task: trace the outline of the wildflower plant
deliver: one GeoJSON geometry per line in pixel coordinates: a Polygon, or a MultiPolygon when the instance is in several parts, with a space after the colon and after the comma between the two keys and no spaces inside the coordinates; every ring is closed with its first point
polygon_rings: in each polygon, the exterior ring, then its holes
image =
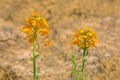
{"type": "MultiPolygon", "coordinates": [[[[91,28],[87,26],[86,26],[84,27],[83,27],[78,30],[77,30],[73,36],[72,42],[73,44],[78,46],[79,48],[83,50],[82,59],[82,66],[80,71],[81,71],[82,75],[81,79],[79,78],[78,77],[79,76],[81,75],[79,74],[78,73],[76,78],[76,76],[75,75],[76,79],[74,80],[82,80],[80,79],[85,80],[85,67],[86,57],[88,54],[88,48],[91,47],[96,47],[96,45],[95,45],[98,41],[96,32],[91,28]]],[[[72,59],[72,63],[74,67],[76,65],[78,64],[74,64],[75,60],[74,63],[72,59]]],[[[75,70],[75,71],[79,72],[76,70],[75,70]]],[[[76,72],[74,72],[75,73],[76,75],[76,72]]],[[[74,55],[75,57],[75,54],[74,55]]]]}
{"type": "Polygon", "coordinates": [[[76,79],[74,80],[79,80],[80,78],[79,71],[77,69],[77,65],[76,58],[74,53],[71,54],[72,66],[72,73],[71,78],[76,79]]]}
{"type": "Polygon", "coordinates": [[[26,26],[25,26],[20,30],[23,32],[28,36],[26,37],[31,44],[32,42],[33,48],[32,60],[33,64],[33,72],[34,80],[38,80],[38,77],[36,65],[36,60],[39,55],[39,54],[36,53],[36,50],[38,42],[40,42],[40,43],[46,45],[44,46],[49,46],[50,44],[50,42],[48,38],[45,38],[48,36],[50,29],[47,22],[44,18],[45,17],[42,17],[38,15],[40,13],[36,12],[31,16],[32,17],[26,18],[27,23],[26,26]],[[39,40],[40,37],[40,41],[39,40]]]}

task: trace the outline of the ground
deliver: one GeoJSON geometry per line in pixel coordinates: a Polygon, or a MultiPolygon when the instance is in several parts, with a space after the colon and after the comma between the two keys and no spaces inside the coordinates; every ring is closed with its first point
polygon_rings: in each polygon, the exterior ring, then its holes
{"type": "Polygon", "coordinates": [[[96,47],[97,48],[91,48],[89,49],[89,53],[87,59],[86,70],[87,76],[87,80],[93,79],[96,80],[120,80],[120,67],[119,69],[120,63],[120,42],[119,44],[120,36],[120,1],[118,0],[63,0],[29,0],[0,0],[0,80],[32,80],[32,63],[29,59],[30,55],[32,51],[32,45],[28,43],[26,39],[25,38],[25,34],[19,31],[25,24],[25,18],[31,15],[32,12],[36,11],[40,12],[40,14],[46,18],[51,29],[50,40],[51,38],[52,43],[50,47],[45,47],[41,46],[37,52],[42,55],[41,56],[37,61],[40,68],[39,74],[39,80],[69,80],[71,72],[71,62],[70,55],[73,51],[75,53],[79,62],[79,65],[81,65],[81,51],[78,50],[78,47],[71,44],[72,40],[71,40],[75,30],[85,25],[87,25],[93,28],[94,28],[98,35],[99,41],[99,42],[96,47]]]}

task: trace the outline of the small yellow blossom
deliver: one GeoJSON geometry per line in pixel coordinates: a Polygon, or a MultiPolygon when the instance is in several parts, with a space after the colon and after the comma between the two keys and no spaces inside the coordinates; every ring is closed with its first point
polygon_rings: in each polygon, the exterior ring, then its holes
{"type": "Polygon", "coordinates": [[[39,12],[33,12],[32,15],[34,16],[39,15],[39,12]]]}
{"type": "Polygon", "coordinates": [[[28,39],[29,43],[32,43],[33,41],[32,37],[28,39]]]}
{"type": "Polygon", "coordinates": [[[72,43],[79,46],[81,48],[89,48],[91,46],[95,47],[95,43],[98,42],[97,35],[93,29],[87,26],[83,27],[76,31],[74,35],[73,36],[72,43]]]}
{"type": "Polygon", "coordinates": [[[50,40],[46,38],[47,39],[44,39],[43,43],[44,41],[44,46],[50,46],[51,44],[50,40]]]}
{"type": "Polygon", "coordinates": [[[40,35],[43,36],[49,34],[49,31],[45,29],[40,29],[40,35]]]}
{"type": "Polygon", "coordinates": [[[26,17],[27,25],[21,29],[21,31],[27,34],[28,40],[31,44],[33,41],[33,36],[35,33],[36,37],[36,38],[41,36],[45,36],[49,34],[49,31],[50,29],[46,20],[42,17],[38,15],[38,12],[37,12],[33,13],[33,15],[31,17],[27,18],[26,17]]]}
{"type": "Polygon", "coordinates": [[[51,44],[51,42],[49,41],[45,43],[44,42],[44,46],[50,46],[51,44]]]}
{"type": "Polygon", "coordinates": [[[27,25],[21,29],[21,32],[23,32],[27,34],[28,36],[33,35],[33,31],[32,28],[28,25],[27,25]]]}

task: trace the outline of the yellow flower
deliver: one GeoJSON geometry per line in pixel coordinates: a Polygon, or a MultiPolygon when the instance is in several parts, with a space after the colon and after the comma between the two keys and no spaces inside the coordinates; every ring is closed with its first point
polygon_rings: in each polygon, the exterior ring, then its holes
{"type": "Polygon", "coordinates": [[[39,15],[39,12],[33,12],[32,15],[34,16],[39,15]]]}
{"type": "Polygon", "coordinates": [[[81,48],[89,48],[91,46],[95,47],[95,43],[98,42],[97,36],[94,30],[91,28],[87,26],[86,26],[84,27],[83,27],[76,31],[74,35],[73,34],[73,38],[72,43],[75,45],[77,45],[81,48]]]}
{"type": "Polygon", "coordinates": [[[36,20],[39,21],[43,18],[40,17],[36,17],[36,20]]]}
{"type": "Polygon", "coordinates": [[[36,12],[34,13],[33,14],[31,17],[27,18],[26,17],[27,25],[20,30],[25,33],[26,33],[29,40],[27,41],[32,42],[33,41],[33,37],[34,33],[36,33],[36,37],[45,36],[49,34],[49,29],[50,31],[47,21],[42,17],[37,15],[39,14],[36,12]]]}
{"type": "Polygon", "coordinates": [[[50,46],[51,44],[51,42],[49,41],[45,43],[44,42],[44,46],[50,46]]]}
{"type": "Polygon", "coordinates": [[[50,40],[48,39],[44,39],[43,42],[44,42],[44,46],[50,46],[51,44],[50,40]]]}
{"type": "Polygon", "coordinates": [[[33,41],[32,37],[31,37],[28,39],[29,43],[32,43],[33,41]]]}
{"type": "Polygon", "coordinates": [[[43,21],[43,22],[46,27],[49,28],[48,24],[44,18],[43,21]]]}
{"type": "Polygon", "coordinates": [[[49,31],[46,29],[40,29],[40,35],[43,36],[49,34],[49,31]]]}
{"type": "Polygon", "coordinates": [[[31,25],[33,26],[37,26],[37,22],[34,18],[34,20],[31,20],[31,25]]]}
{"type": "Polygon", "coordinates": [[[27,25],[21,29],[21,30],[19,31],[24,32],[28,35],[32,35],[33,33],[33,32],[32,28],[28,25],[27,25]]]}

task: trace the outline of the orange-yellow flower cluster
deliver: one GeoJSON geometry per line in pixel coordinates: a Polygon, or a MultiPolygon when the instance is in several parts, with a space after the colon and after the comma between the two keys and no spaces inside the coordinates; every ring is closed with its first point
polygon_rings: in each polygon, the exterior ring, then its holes
{"type": "Polygon", "coordinates": [[[83,49],[84,48],[89,48],[91,46],[95,47],[95,43],[98,42],[97,36],[95,31],[91,28],[87,26],[83,27],[76,31],[74,35],[73,34],[73,38],[72,43],[79,46],[79,47],[83,49]]]}
{"type": "MultiPolygon", "coordinates": [[[[37,38],[41,36],[45,36],[49,34],[49,31],[50,29],[47,22],[43,17],[39,16],[38,17],[38,13],[34,13],[32,16],[26,19],[27,23],[27,25],[22,28],[21,31],[27,34],[27,37],[29,42],[33,42],[33,38],[35,37],[33,37],[35,34],[36,38],[37,38]]],[[[48,40],[48,45],[50,43],[48,40]]],[[[44,42],[44,41],[43,40],[43,42],[44,42]]]]}

